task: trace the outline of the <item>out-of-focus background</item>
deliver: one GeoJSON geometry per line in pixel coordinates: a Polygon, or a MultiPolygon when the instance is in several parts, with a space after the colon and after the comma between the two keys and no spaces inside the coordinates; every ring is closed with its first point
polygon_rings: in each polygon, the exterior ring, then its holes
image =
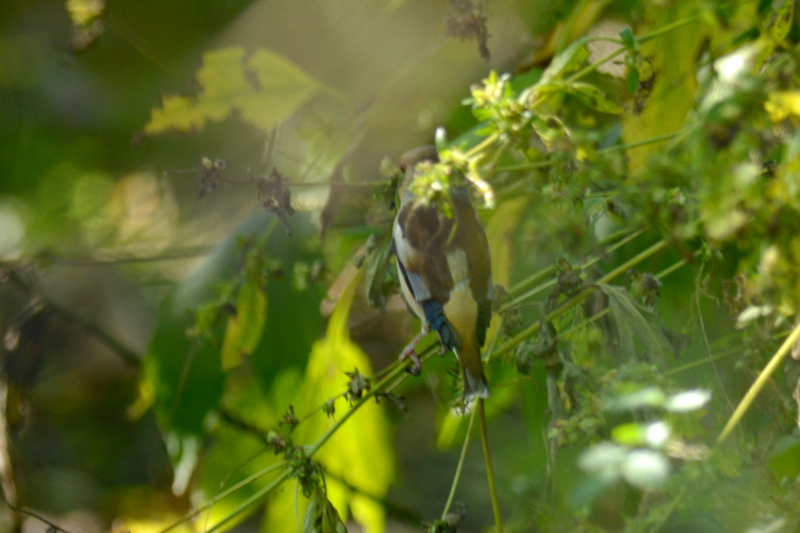
{"type": "MultiPolygon", "coordinates": [[[[378,179],[381,160],[432,140],[435,127],[458,120],[458,101],[491,69],[505,70],[531,54],[541,42],[537,36],[570,9],[569,2],[553,7],[522,2],[497,2],[489,6],[491,59],[482,59],[475,42],[445,36],[446,2],[275,1],[6,1],[0,5],[0,257],[14,266],[0,286],[0,323],[7,334],[4,355],[10,389],[8,430],[17,501],[70,531],[105,532],[116,517],[161,518],[180,514],[188,507],[188,494],[172,495],[173,469],[152,409],[136,413],[140,364],[153,337],[161,303],[172,288],[208,262],[209,253],[242,224],[263,211],[251,188],[222,183],[217,191],[198,199],[197,173],[164,173],[199,168],[201,157],[225,158],[227,175],[245,179],[248,167],[264,174],[270,136],[235,116],[209,123],[197,134],[182,132],[151,136],[141,134],[164,95],[198,93],[197,71],[207,50],[236,46],[246,50],[267,49],[287,58],[320,84],[327,92],[303,103],[279,129],[273,159],[284,172],[311,182],[326,182],[347,151],[347,180],[362,182],[378,179]]],[[[403,505],[434,517],[449,486],[455,453],[416,453],[417,445],[431,446],[434,424],[430,401],[410,405],[408,417],[399,416],[398,438],[410,445],[408,461],[421,464],[424,480],[406,479],[401,483],[403,505]]],[[[403,331],[389,343],[373,342],[377,368],[386,364],[416,328],[401,301],[393,300],[387,332],[400,323],[403,331]]],[[[304,207],[317,218],[329,191],[307,194],[304,207]]],[[[304,330],[307,344],[323,332],[319,313],[304,330]]],[[[316,282],[315,299],[302,310],[318,310],[326,282],[316,282]]],[[[48,526],[26,517],[25,532],[43,531],[48,526]]],[[[487,514],[488,503],[472,511],[487,514]]]]}
{"type": "Polygon", "coordinates": [[[420,326],[397,293],[387,231],[393,216],[397,156],[419,145],[437,143],[444,160],[466,176],[491,244],[497,307],[486,350],[492,395],[486,408],[500,513],[510,531],[796,531],[800,448],[796,419],[800,368],[790,356],[740,421],[723,427],[753,382],[789,334],[796,334],[800,289],[798,81],[800,32],[797,2],[581,0],[551,2],[456,0],[230,0],[3,0],[0,4],[0,413],[0,531],[71,533],[191,531],[333,531],[339,517],[352,532],[487,531],[496,526],[476,421],[463,462],[459,462],[469,418],[457,410],[457,367],[452,356],[427,358],[420,378],[397,371],[396,356],[420,326]],[[400,383],[360,406],[358,398],[394,371],[400,383]],[[449,515],[442,517],[459,463],[464,465],[449,515]],[[271,481],[290,478],[273,491],[271,481]]]}

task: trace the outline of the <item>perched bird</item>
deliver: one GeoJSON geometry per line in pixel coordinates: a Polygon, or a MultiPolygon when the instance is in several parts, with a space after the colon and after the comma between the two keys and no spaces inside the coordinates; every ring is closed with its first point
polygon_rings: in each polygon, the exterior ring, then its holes
{"type": "Polygon", "coordinates": [[[438,156],[434,146],[426,146],[408,152],[400,157],[399,164],[405,175],[400,191],[401,204],[393,224],[393,239],[401,287],[406,301],[422,322],[422,332],[405,348],[400,357],[414,359],[417,373],[421,366],[414,350],[419,340],[431,329],[437,332],[443,351],[454,350],[462,371],[465,400],[489,397],[489,391],[483,371],[480,350],[484,343],[491,316],[492,287],[490,253],[484,229],[470,201],[468,191],[452,185],[449,191],[450,205],[446,212],[437,201],[426,201],[415,196],[409,187],[417,175],[417,164],[424,161],[437,162],[438,156]]]}

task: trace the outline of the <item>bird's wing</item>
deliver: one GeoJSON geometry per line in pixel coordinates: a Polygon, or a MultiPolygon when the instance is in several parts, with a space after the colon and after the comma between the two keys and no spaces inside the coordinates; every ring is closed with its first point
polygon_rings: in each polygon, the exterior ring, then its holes
{"type": "Polygon", "coordinates": [[[400,270],[415,300],[420,303],[432,299],[441,303],[446,303],[454,283],[448,265],[445,250],[450,235],[453,229],[454,221],[446,217],[434,205],[424,205],[419,202],[412,201],[403,205],[396,218],[393,230],[394,244],[400,270]]]}
{"type": "Polygon", "coordinates": [[[466,259],[469,276],[469,285],[472,295],[477,305],[477,312],[475,333],[478,347],[483,346],[487,329],[491,320],[492,281],[491,272],[491,261],[487,238],[483,227],[464,189],[454,188],[452,196],[455,218],[458,222],[450,246],[462,249],[466,259]]]}

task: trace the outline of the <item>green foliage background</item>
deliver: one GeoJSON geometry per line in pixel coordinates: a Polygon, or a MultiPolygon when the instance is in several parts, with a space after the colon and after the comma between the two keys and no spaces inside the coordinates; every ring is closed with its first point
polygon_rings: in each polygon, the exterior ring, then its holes
{"type": "Polygon", "coordinates": [[[484,356],[493,393],[485,412],[505,531],[798,531],[798,413],[800,270],[800,28],[796,1],[657,1],[473,2],[354,1],[141,3],[70,0],[65,2],[7,1],[0,6],[0,163],[0,324],[4,328],[0,476],[4,498],[0,529],[83,531],[321,531],[498,530],[472,416],[459,409],[454,359],[434,357],[434,338],[423,341],[424,372],[412,379],[395,357],[418,327],[397,295],[389,244],[399,154],[422,143],[436,143],[441,159],[419,182],[433,190],[455,181],[471,189],[487,229],[498,296],[484,356]]]}

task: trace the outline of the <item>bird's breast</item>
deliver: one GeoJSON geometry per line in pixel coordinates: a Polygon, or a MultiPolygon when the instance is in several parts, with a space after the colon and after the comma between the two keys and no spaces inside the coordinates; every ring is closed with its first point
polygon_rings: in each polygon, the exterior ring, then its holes
{"type": "Polygon", "coordinates": [[[444,306],[444,312],[447,319],[462,339],[474,339],[478,312],[478,305],[471,288],[466,254],[462,249],[447,250],[446,257],[454,285],[450,292],[449,299],[444,306]]]}

